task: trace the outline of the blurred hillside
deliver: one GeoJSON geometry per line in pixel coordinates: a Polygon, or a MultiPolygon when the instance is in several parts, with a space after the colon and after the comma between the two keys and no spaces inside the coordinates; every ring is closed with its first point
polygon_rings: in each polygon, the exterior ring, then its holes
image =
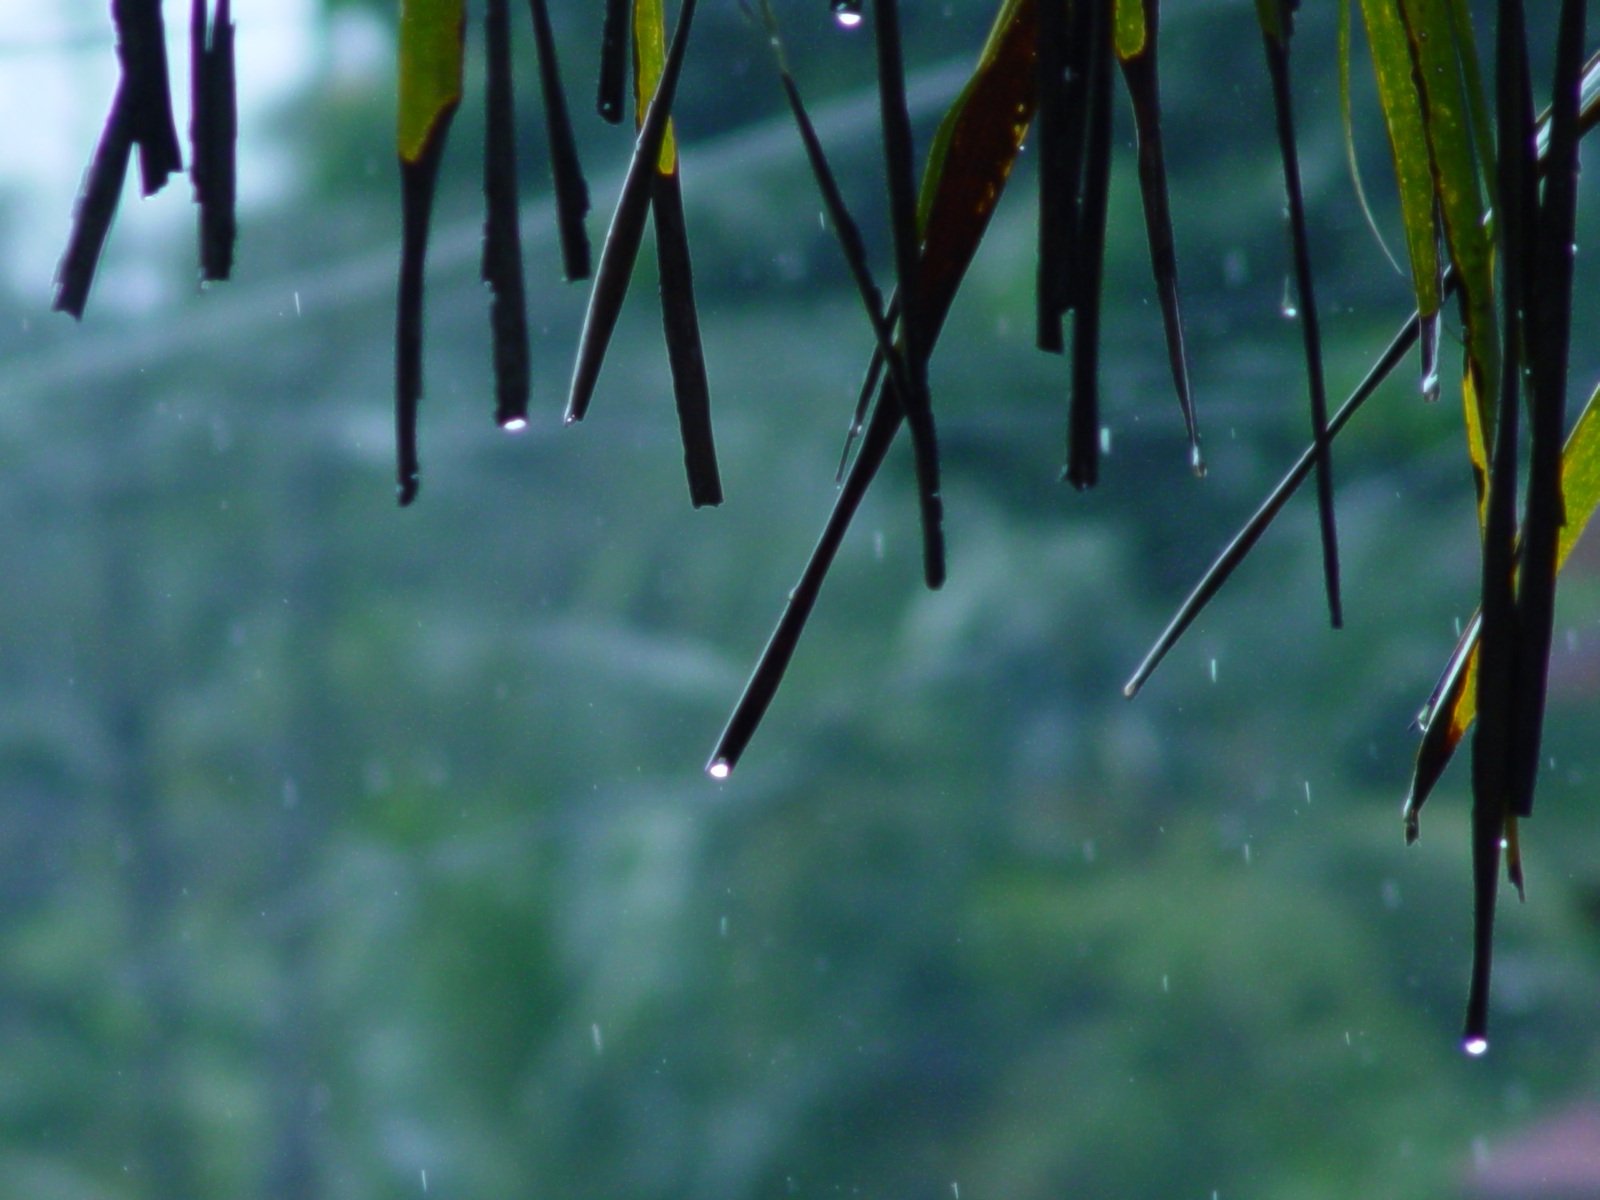
{"type": "MultiPolygon", "coordinates": [[[[1209,478],[1193,480],[1168,379],[1128,150],[1117,160],[1109,241],[1104,484],[1086,496],[1062,486],[1067,365],[1032,350],[1032,172],[1025,156],[932,364],[946,472],[950,583],[922,591],[910,457],[899,447],[841,555],[783,691],[735,778],[717,785],[700,768],[833,498],[833,470],[870,340],[787,119],[762,36],[731,2],[702,8],[679,112],[684,178],[727,503],[689,509],[647,251],[588,420],[559,425],[585,289],[560,283],[531,45],[519,14],[521,152],[535,375],[533,426],[515,439],[494,428],[485,293],[478,281],[480,100],[471,89],[450,142],[429,269],[420,501],[394,507],[389,396],[398,214],[386,6],[238,4],[244,85],[258,20],[313,55],[301,76],[263,60],[276,91],[249,106],[238,282],[194,290],[187,184],[126,206],[83,326],[46,314],[47,278],[17,282],[0,320],[0,890],[0,1196],[24,1198],[755,1197],[1443,1197],[1514,1135],[1600,1084],[1600,872],[1588,816],[1600,590],[1592,547],[1568,569],[1539,814],[1524,830],[1530,900],[1503,910],[1493,1053],[1471,1063],[1455,1047],[1470,931],[1464,771],[1450,774],[1406,851],[1398,816],[1414,741],[1409,725],[1473,604],[1479,566],[1458,401],[1424,404],[1409,377],[1389,383],[1335,448],[1348,628],[1326,630],[1310,497],[1302,497],[1135,703],[1120,686],[1192,582],[1307,439],[1299,332],[1280,312],[1289,257],[1252,5],[1169,3],[1163,66],[1177,233],[1209,478]]],[[[1334,13],[1306,7],[1299,93],[1332,391],[1351,387],[1410,309],[1352,196],[1338,121],[1334,13]]],[[[790,53],[883,277],[889,277],[868,37],[839,30],[821,2],[781,5],[790,53]]],[[[630,141],[591,116],[599,6],[552,1],[601,238],[630,141]]],[[[906,5],[920,146],[972,60],[988,5],[906,5]]],[[[14,261],[51,261],[67,222],[18,181],[0,199],[0,232],[14,261]]],[[[100,113],[113,78],[108,30],[98,44],[31,47],[28,61],[83,81],[75,103],[100,113]]],[[[1362,167],[1386,237],[1400,244],[1364,58],[1356,66],[1362,167]]],[[[1593,340],[1574,357],[1575,393],[1600,378],[1593,340]]],[[[1600,294],[1591,256],[1579,256],[1579,296],[1600,294]]],[[[89,30],[102,7],[59,0],[89,30]]]]}

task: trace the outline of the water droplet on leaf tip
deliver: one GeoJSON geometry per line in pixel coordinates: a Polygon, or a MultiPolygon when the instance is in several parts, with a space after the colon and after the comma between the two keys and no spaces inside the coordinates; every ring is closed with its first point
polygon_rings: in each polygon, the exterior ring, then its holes
{"type": "Polygon", "coordinates": [[[831,7],[837,22],[841,28],[852,29],[860,25],[863,19],[861,8],[861,0],[833,0],[831,7]]]}
{"type": "Polygon", "coordinates": [[[726,759],[716,759],[707,769],[707,773],[715,780],[726,780],[731,774],[732,766],[726,759]]]}
{"type": "Polygon", "coordinates": [[[1481,1057],[1487,1052],[1489,1045],[1487,1038],[1480,1036],[1467,1037],[1463,1042],[1463,1049],[1470,1057],[1481,1057]]]}
{"type": "Polygon", "coordinates": [[[524,431],[528,426],[528,421],[526,417],[518,416],[508,418],[501,422],[501,427],[505,432],[512,433],[518,433],[524,431]]]}

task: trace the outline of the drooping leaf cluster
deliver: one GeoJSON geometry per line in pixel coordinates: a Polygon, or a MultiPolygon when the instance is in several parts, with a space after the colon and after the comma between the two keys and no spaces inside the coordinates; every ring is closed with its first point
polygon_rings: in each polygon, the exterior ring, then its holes
{"type": "MultiPolygon", "coordinates": [[[[1256,0],[1286,195],[1294,310],[1304,339],[1311,447],[1207,574],[1125,690],[1132,696],[1308,475],[1314,475],[1330,623],[1342,624],[1331,445],[1350,417],[1417,344],[1423,394],[1439,394],[1443,305],[1453,295],[1461,311],[1463,426],[1482,538],[1481,607],[1418,720],[1423,734],[1406,815],[1408,837],[1445,764],[1473,724],[1474,961],[1466,1033],[1469,1050],[1486,1047],[1490,953],[1500,858],[1521,890],[1518,820],[1532,815],[1557,572],[1600,498],[1600,443],[1593,396],[1569,433],[1566,406],[1579,139],[1600,117],[1600,60],[1586,60],[1583,0],[1561,0],[1554,70],[1543,83],[1530,64],[1521,0],[1500,0],[1494,19],[1493,103],[1479,62],[1479,38],[1465,0],[1360,0],[1393,162],[1416,310],[1349,401],[1330,415],[1294,116],[1295,0],[1256,0]]],[[[1038,164],[1037,347],[1069,354],[1064,478],[1081,489],[1098,481],[1100,309],[1113,151],[1114,63],[1126,86],[1137,136],[1137,174],[1166,354],[1196,474],[1204,472],[1196,401],[1190,383],[1163,146],[1158,64],[1159,0],[1002,0],[975,67],[929,144],[918,187],[895,0],[871,0],[895,289],[887,304],[807,112],[770,6],[758,14],[807,157],[867,314],[872,355],[851,421],[836,505],[707,766],[718,779],[733,771],[777,692],[837,550],[903,423],[912,441],[926,583],[937,589],[945,578],[939,451],[929,361],[946,317],[1030,131],[1038,164]]],[[[680,179],[684,153],[672,130],[672,104],[690,49],[695,0],[682,0],[669,43],[663,0],[607,0],[597,61],[599,118],[621,122],[630,57],[635,91],[636,146],[599,255],[565,409],[568,422],[582,420],[595,393],[648,223],[655,227],[666,341],[692,504],[722,501],[680,179]]],[[[417,409],[423,390],[423,270],[439,158],[462,93],[467,36],[465,0],[401,0],[397,149],[404,225],[396,321],[395,391],[400,503],[418,492],[417,409]]],[[[57,285],[56,307],[80,315],[134,146],[147,195],[178,167],[159,0],[113,3],[122,78],[88,175],[57,285]]],[[[492,293],[497,423],[510,430],[526,425],[530,371],[517,209],[508,0],[485,4],[486,100],[484,278],[492,293]]],[[[194,0],[192,20],[193,176],[200,208],[202,277],[226,278],[234,227],[232,24],[227,0],[194,0]]],[[[567,278],[588,276],[587,198],[544,0],[531,0],[567,278]]],[[[862,23],[864,4],[832,0],[836,20],[862,23]]],[[[1338,48],[1347,81],[1351,38],[1338,48]]]]}

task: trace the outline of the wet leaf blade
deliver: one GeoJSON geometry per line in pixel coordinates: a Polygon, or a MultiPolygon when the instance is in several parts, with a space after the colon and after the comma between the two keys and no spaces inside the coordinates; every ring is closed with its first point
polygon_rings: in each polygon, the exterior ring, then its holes
{"type": "Polygon", "coordinates": [[[1158,27],[1158,0],[1142,0],[1139,49],[1125,54],[1119,25],[1117,48],[1124,80],[1134,109],[1140,187],[1151,263],[1163,320],[1170,370],[1188,438],[1191,465],[1197,475],[1205,474],[1186,355],[1179,289],[1176,248],[1171,219],[1162,133],[1157,53],[1158,27]]]}
{"type": "Polygon", "coordinates": [[[932,342],[925,313],[912,133],[906,97],[898,0],[875,0],[873,7],[881,122],[899,298],[904,391],[898,393],[911,435],[921,523],[925,583],[932,590],[941,587],[946,576],[938,445],[928,384],[927,365],[932,342]]]}
{"type": "Polygon", "coordinates": [[[1271,78],[1280,150],[1286,187],[1299,314],[1307,369],[1313,441],[1317,457],[1317,499],[1325,585],[1331,625],[1337,629],[1342,625],[1342,603],[1326,399],[1318,315],[1294,124],[1290,78],[1289,19],[1282,0],[1259,0],[1266,56],[1271,78]],[[1269,11],[1281,14],[1275,22],[1268,18],[1269,11]]]}
{"type": "Polygon", "coordinates": [[[1427,143],[1433,194],[1443,221],[1446,243],[1463,300],[1470,392],[1463,400],[1477,407],[1475,418],[1468,417],[1469,453],[1475,465],[1488,463],[1500,375],[1500,353],[1495,300],[1492,243],[1486,220],[1488,212],[1480,181],[1484,169],[1480,140],[1473,135],[1474,111],[1478,106],[1463,78],[1463,53],[1450,0],[1401,0],[1400,9],[1404,20],[1427,143]],[[1481,430],[1481,438],[1474,438],[1473,429],[1481,430]]]}
{"type": "Polygon", "coordinates": [[[56,271],[52,310],[66,312],[77,320],[82,318],[99,259],[117,208],[131,160],[133,144],[131,114],[125,84],[119,84],[76,202],[69,237],[56,271]]]}
{"type": "Polygon", "coordinates": [[[1418,311],[1426,318],[1439,311],[1440,298],[1438,288],[1438,233],[1427,134],[1420,100],[1413,76],[1413,61],[1405,23],[1393,0],[1361,0],[1361,7],[1397,183],[1398,198],[1418,311]]]}
{"type": "Polygon", "coordinates": [[[597,95],[597,111],[601,118],[610,123],[617,124],[621,122],[624,110],[631,18],[632,0],[605,0],[597,95]]]}
{"type": "Polygon", "coordinates": [[[633,153],[602,249],[579,342],[565,418],[569,424],[585,417],[626,294],[650,210],[652,189],[697,1],[684,0],[660,78],[637,136],[633,153]]]}
{"type": "Polygon", "coordinates": [[[588,187],[583,173],[560,75],[558,53],[548,13],[547,0],[530,0],[546,125],[565,277],[569,282],[587,278],[590,270],[590,246],[585,224],[590,205],[588,187]]]}
{"type": "Polygon", "coordinates": [[[399,67],[397,141],[401,161],[414,164],[442,134],[461,99],[464,49],[464,0],[401,0],[398,51],[399,67]]]}
{"type": "MultiPolygon", "coordinates": [[[[1230,542],[1188,596],[1123,688],[1123,693],[1130,699],[1137,695],[1164,658],[1245,559],[1297,489],[1315,469],[1317,447],[1313,444],[1304,451],[1300,458],[1230,542]]],[[[1400,329],[1360,384],[1332,416],[1327,427],[1330,438],[1335,437],[1402,360],[1419,336],[1420,321],[1415,313],[1400,329]]]]}
{"type": "Polygon", "coordinates": [[[229,0],[218,0],[214,16],[208,21],[208,0],[193,0],[191,15],[191,179],[199,212],[199,255],[201,280],[220,281],[230,277],[236,234],[236,166],[237,112],[234,31],[229,0]]]}
{"type": "MultiPolygon", "coordinates": [[[[1475,613],[1450,657],[1432,696],[1418,719],[1424,730],[1406,806],[1407,824],[1414,827],[1415,820],[1459,744],[1477,717],[1477,681],[1479,616],[1475,613]]],[[[1600,504],[1600,388],[1590,396],[1563,449],[1561,473],[1565,523],[1560,527],[1557,545],[1557,571],[1564,565],[1600,504]]]]}
{"type": "MultiPolygon", "coordinates": [[[[651,209],[654,219],[663,325],[692,506],[720,505],[722,492],[711,423],[709,384],[706,371],[693,284],[692,262],[682,199],[679,161],[669,118],[651,182],[651,209]]],[[[660,85],[666,57],[665,15],[662,0],[636,0],[634,11],[636,126],[642,129],[650,103],[660,85]]]]}
{"type": "Polygon", "coordinates": [[[519,428],[526,422],[530,388],[530,361],[519,214],[514,118],[515,111],[510,40],[509,0],[485,0],[486,89],[486,136],[484,158],[484,190],[486,205],[481,276],[491,291],[491,325],[496,383],[496,422],[503,428],[519,428]]]}
{"type": "MultiPolygon", "coordinates": [[[[1035,93],[1033,0],[1005,0],[973,75],[944,118],[930,151],[918,208],[923,241],[922,278],[930,349],[1008,178],[1033,111],[1035,93]]],[[[881,389],[858,450],[817,543],[706,765],[712,778],[725,778],[735,769],[777,692],[842,540],[885,458],[903,418],[903,409],[888,391],[881,389]]]]}

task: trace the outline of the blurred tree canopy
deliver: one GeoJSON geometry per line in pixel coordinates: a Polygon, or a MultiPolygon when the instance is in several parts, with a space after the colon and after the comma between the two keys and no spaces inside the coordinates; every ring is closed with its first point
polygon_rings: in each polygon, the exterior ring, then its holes
{"type": "MultiPolygon", "coordinates": [[[[1166,316],[1150,128],[1105,99],[1157,32],[1155,5],[1049,6],[1006,2],[993,12],[908,5],[899,22],[912,138],[929,154],[908,267],[903,219],[860,220],[865,257],[912,295],[923,330],[876,337],[788,119],[760,16],[704,6],[672,105],[700,348],[718,404],[723,511],[672,512],[690,350],[655,345],[625,313],[595,396],[598,446],[521,417],[504,338],[527,340],[526,392],[557,395],[555,360],[596,325],[536,282],[572,268],[552,196],[521,207],[527,319],[483,334],[478,274],[508,296],[477,209],[497,142],[489,104],[464,103],[452,141],[408,143],[432,190],[428,395],[530,427],[521,443],[486,448],[438,418],[435,485],[402,526],[374,524],[372,469],[385,435],[365,401],[395,345],[364,284],[344,316],[314,273],[294,301],[321,318],[163,358],[159,372],[79,361],[142,414],[110,442],[76,398],[43,417],[45,457],[13,444],[40,519],[16,534],[39,604],[10,603],[8,779],[22,802],[11,852],[9,1174],[35,1195],[391,1195],[431,1188],[621,1195],[868,1193],[1337,1195],[1356,1187],[1431,1196],[1490,1120],[1528,1116],[1591,1079],[1584,988],[1594,977],[1593,870],[1553,802],[1548,870],[1501,963],[1507,1068],[1485,1077],[1434,1053],[1466,944],[1445,857],[1417,859],[1402,889],[1383,820],[1416,683],[1444,647],[1383,641],[1367,613],[1439,628],[1509,568],[1462,565],[1395,587],[1396,564],[1420,547],[1513,544],[1494,522],[1496,447],[1521,396],[1557,386],[1505,360],[1529,338],[1502,251],[1466,246],[1439,189],[1468,189],[1500,239],[1505,144],[1539,174],[1532,96],[1585,124],[1594,92],[1552,7],[1526,22],[1536,52],[1569,72],[1474,90],[1476,43],[1448,25],[1463,110],[1413,95],[1430,167],[1422,237],[1380,39],[1465,5],[1362,5],[1379,70],[1358,140],[1375,218],[1414,269],[1405,288],[1379,273],[1357,206],[1325,198],[1338,157],[1339,23],[1285,6],[1165,14],[1161,116],[1188,312],[1166,316]],[[1098,706],[1241,508],[1310,435],[1304,478],[1329,460],[1322,419],[1263,417],[1250,397],[1358,380],[1397,326],[1434,351],[1412,374],[1464,395],[1444,435],[1439,408],[1392,404],[1380,429],[1352,425],[1337,491],[1345,622],[1333,664],[1304,659],[1306,598],[1329,563],[1326,520],[1245,611],[1200,622],[1184,676],[1127,710],[1098,706]],[[845,544],[763,751],[718,790],[684,772],[684,753],[737,690],[738,666],[801,546],[779,518],[826,505],[835,444],[876,341],[889,359],[834,519],[863,525],[862,546],[845,544]],[[1248,329],[1264,292],[1307,332],[1320,294],[1330,349],[1292,364],[1248,329]],[[888,451],[925,371],[942,480],[888,451]],[[1047,37],[1099,58],[1061,73],[1102,91],[1047,111],[1034,71],[1047,37]],[[1196,443],[1161,391],[1190,376],[1209,471],[1204,505],[1173,499],[1196,443]],[[949,579],[937,594],[904,588],[937,537],[929,491],[949,504],[949,579]],[[1068,524],[1046,484],[1066,460],[1084,484],[1109,450],[1107,478],[1068,524]],[[1101,287],[1040,281],[1052,253],[1103,255],[1101,287]],[[1045,113],[1094,160],[1046,183],[1045,113]],[[1011,168],[1073,220],[1049,233],[1027,198],[991,205],[1011,168]],[[1277,217],[1299,174],[1309,196],[1299,271],[1277,217]],[[1069,365],[1025,349],[1068,311],[1069,365]],[[631,393],[658,393],[664,365],[677,403],[666,419],[627,408],[631,393]],[[1407,463],[1405,522],[1376,507],[1407,463]],[[1277,139],[1288,86],[1311,133],[1277,139]],[[1214,102],[1219,79],[1250,81],[1249,103],[1214,102]],[[1038,114],[1020,160],[1021,95],[1038,114]],[[949,291],[914,295],[941,262],[949,291]],[[1398,200],[1372,187],[1394,160],[1398,200]],[[1434,144],[1464,137],[1464,168],[1434,144]]],[[[337,105],[315,92],[279,122],[312,132],[301,204],[320,219],[242,213],[239,270],[397,244],[369,215],[394,175],[368,169],[386,98],[370,88],[337,105]]],[[[870,8],[853,36],[819,3],[781,9],[784,43],[851,213],[886,212],[896,168],[878,123],[897,104],[870,8]]],[[[548,12],[589,178],[641,163],[634,221],[654,222],[656,265],[620,258],[619,278],[670,302],[672,205],[657,144],[597,140],[588,96],[604,31],[599,5],[548,12]]],[[[1501,840],[1525,802],[1474,769],[1480,1005],[1501,840]]],[[[542,190],[553,133],[527,28],[517,33],[514,179],[542,190]]],[[[1550,796],[1581,796],[1583,734],[1559,700],[1583,694],[1581,641],[1568,633],[1554,677],[1550,796]]],[[[409,13],[466,92],[494,72],[455,64],[459,10],[406,3],[393,27],[404,64],[409,13]]],[[[1431,706],[1455,745],[1477,707],[1527,676],[1502,667],[1431,706]]],[[[128,164],[145,150],[127,57],[106,137],[128,164]]],[[[232,14],[200,3],[200,62],[220,60],[232,14]]],[[[1574,241],[1545,183],[1524,237],[1574,241]]],[[[1574,537],[1589,449],[1557,473],[1574,537]]],[[[165,322],[244,312],[214,289],[165,322]]],[[[665,68],[669,13],[634,4],[628,31],[658,21],[665,68]]],[[[1450,849],[1467,829],[1441,813],[1450,849]]]]}

